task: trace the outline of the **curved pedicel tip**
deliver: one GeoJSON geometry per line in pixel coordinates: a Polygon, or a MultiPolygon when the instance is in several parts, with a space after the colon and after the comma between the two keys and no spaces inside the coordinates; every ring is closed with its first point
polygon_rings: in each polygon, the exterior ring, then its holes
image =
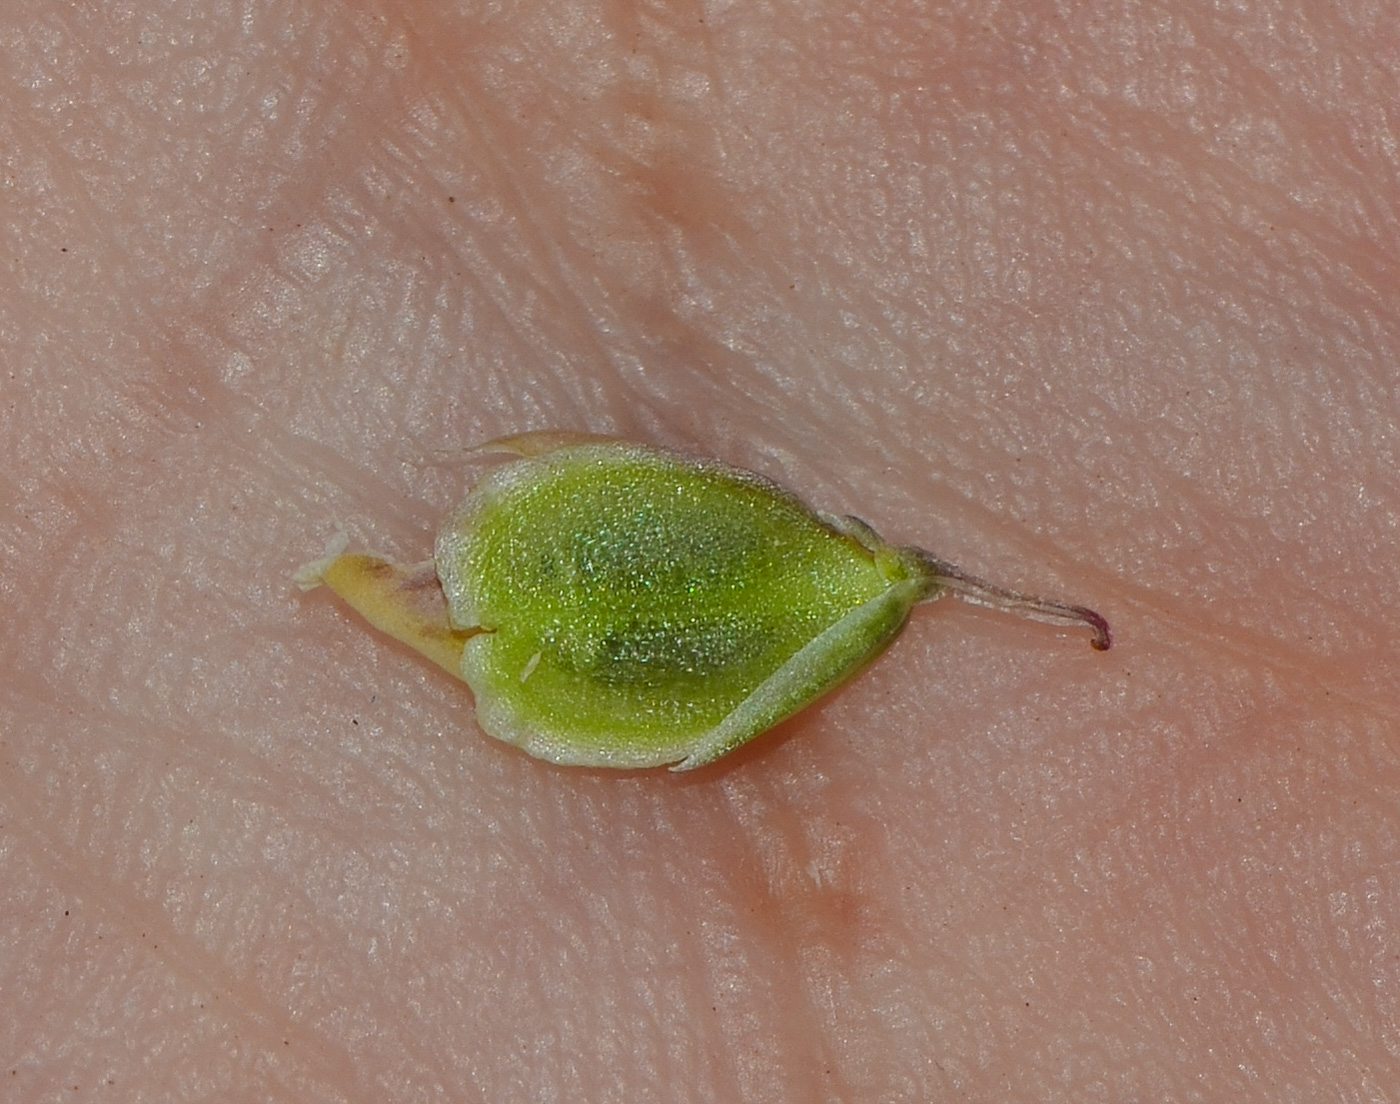
{"type": "Polygon", "coordinates": [[[937,588],[946,588],[964,601],[1017,614],[1026,618],[1052,624],[1065,625],[1084,624],[1093,634],[1090,643],[1095,650],[1107,651],[1112,645],[1112,632],[1106,618],[1090,608],[1025,594],[992,584],[922,549],[912,548],[915,554],[929,573],[929,581],[937,588]]]}
{"type": "Polygon", "coordinates": [[[1094,635],[1090,642],[1093,648],[1100,651],[1108,651],[1112,645],[1112,632],[1109,624],[1106,619],[1095,611],[1086,607],[1075,606],[1069,608],[1075,613],[1092,629],[1094,635]]]}

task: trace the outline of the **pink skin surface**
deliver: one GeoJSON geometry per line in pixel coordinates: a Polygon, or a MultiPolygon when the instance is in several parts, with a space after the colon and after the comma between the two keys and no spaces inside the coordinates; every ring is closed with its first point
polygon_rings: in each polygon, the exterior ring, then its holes
{"type": "Polygon", "coordinates": [[[1393,1100],[1400,1080],[1400,618],[1392,575],[1400,518],[1395,95],[1400,39],[1382,5],[789,4],[784,5],[85,3],[12,0],[1,15],[0,606],[0,1097],[6,1100],[1027,1102],[1393,1100]],[[617,434],[723,457],[998,583],[1096,607],[1114,623],[1115,646],[949,601],[933,605],[870,672],[769,736],[693,776],[555,769],[481,736],[462,687],[288,577],[343,525],[357,546],[418,560],[477,468],[460,446],[547,426],[617,434]]]}

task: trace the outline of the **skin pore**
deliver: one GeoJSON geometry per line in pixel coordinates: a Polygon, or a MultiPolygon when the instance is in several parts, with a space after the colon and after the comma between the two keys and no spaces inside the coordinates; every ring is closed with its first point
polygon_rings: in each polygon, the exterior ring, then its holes
{"type": "Polygon", "coordinates": [[[1393,32],[1358,8],[1001,5],[507,6],[57,5],[21,0],[3,15],[5,266],[0,304],[4,670],[0,687],[1,1097],[290,1100],[1058,1101],[1385,1098],[1400,1065],[1400,775],[1392,559],[1397,526],[1395,125],[1393,32]],[[1099,655],[1077,633],[936,602],[863,678],[719,764],[687,775],[556,769],[482,736],[461,686],[289,580],[337,531],[406,563],[427,557],[436,526],[482,469],[462,446],[542,427],[609,433],[724,458],[988,579],[1096,607],[1114,623],[1114,650],[1099,655]]]}

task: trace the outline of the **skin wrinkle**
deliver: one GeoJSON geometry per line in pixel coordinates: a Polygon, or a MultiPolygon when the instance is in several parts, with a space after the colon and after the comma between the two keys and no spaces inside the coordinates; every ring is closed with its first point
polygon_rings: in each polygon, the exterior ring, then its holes
{"type": "Polygon", "coordinates": [[[1125,5],[501,6],[53,5],[21,0],[0,16],[3,287],[0,304],[0,604],[9,630],[0,651],[0,992],[0,1097],[317,1100],[1387,1100],[1400,1064],[1395,609],[1386,572],[1397,526],[1394,143],[1392,30],[1367,7],[1125,5]],[[943,601],[921,612],[884,660],[811,712],[692,776],[552,769],[483,737],[459,686],[287,581],[342,525],[354,542],[413,562],[479,470],[459,450],[497,435],[547,427],[600,431],[723,458],[998,582],[1101,607],[1119,636],[1105,657],[1069,634],[943,601]]]}

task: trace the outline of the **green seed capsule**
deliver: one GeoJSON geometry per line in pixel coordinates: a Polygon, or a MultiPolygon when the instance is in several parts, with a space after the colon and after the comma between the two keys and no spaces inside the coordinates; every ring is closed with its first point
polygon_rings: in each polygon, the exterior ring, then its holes
{"type": "Polygon", "coordinates": [[[789,493],[752,473],[627,442],[555,434],[529,434],[494,443],[521,456],[482,479],[440,531],[433,562],[402,567],[371,556],[339,555],[305,566],[296,577],[305,588],[326,584],[375,625],[468,682],[475,696],[478,721],[487,733],[554,763],[630,768],[673,764],[678,771],[704,765],[759,735],[858,672],[896,637],[914,605],[952,590],[966,599],[1059,624],[1086,624],[1098,649],[1110,646],[1109,625],[1091,610],[1016,594],[976,580],[918,548],[889,546],[861,521],[814,512],[789,493]]]}

